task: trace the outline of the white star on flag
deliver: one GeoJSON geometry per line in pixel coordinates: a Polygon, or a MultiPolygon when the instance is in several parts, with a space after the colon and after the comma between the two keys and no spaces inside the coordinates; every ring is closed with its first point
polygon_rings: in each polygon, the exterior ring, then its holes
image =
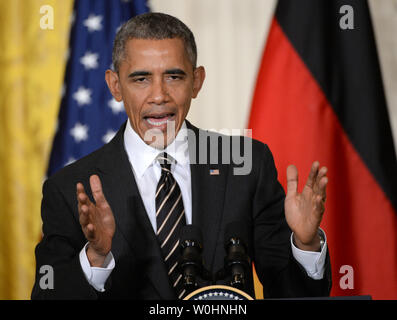
{"type": "Polygon", "coordinates": [[[88,29],[89,32],[96,31],[98,31],[102,29],[101,21],[103,17],[99,15],[98,16],[91,14],[90,14],[88,18],[85,21],[84,19],[84,24],[88,29]]]}
{"type": "Polygon", "coordinates": [[[111,111],[115,114],[122,112],[124,110],[124,106],[122,101],[119,102],[114,99],[112,99],[108,101],[108,106],[113,110],[111,111]]]}
{"type": "Polygon", "coordinates": [[[80,88],[73,94],[73,98],[77,101],[78,105],[80,106],[91,103],[91,95],[92,91],[90,89],[82,87],[78,87],[80,88]]]}
{"type": "Polygon", "coordinates": [[[106,134],[102,137],[102,140],[105,144],[111,141],[111,139],[115,136],[116,132],[112,130],[107,130],[106,134]]]}
{"type": "Polygon", "coordinates": [[[98,67],[98,62],[99,54],[95,53],[90,53],[92,52],[87,51],[84,56],[80,58],[80,62],[84,65],[85,70],[94,69],[98,67]]]}
{"type": "Polygon", "coordinates": [[[79,143],[80,142],[88,139],[88,127],[89,126],[78,123],[76,123],[74,127],[70,130],[70,134],[74,137],[75,141],[75,142],[79,143]]]}

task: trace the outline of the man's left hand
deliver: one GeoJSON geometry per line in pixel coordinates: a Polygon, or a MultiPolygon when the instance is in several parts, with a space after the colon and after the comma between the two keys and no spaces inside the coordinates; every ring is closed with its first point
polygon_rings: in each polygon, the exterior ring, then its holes
{"type": "Polygon", "coordinates": [[[287,169],[287,193],[285,201],[285,212],[286,220],[294,235],[294,240],[295,244],[299,249],[309,251],[320,251],[320,238],[318,234],[318,229],[323,216],[326,197],[326,187],[329,179],[326,177],[327,169],[325,166],[320,169],[319,161],[315,161],[312,165],[306,184],[301,193],[297,193],[298,181],[298,170],[294,165],[290,165],[287,169]]]}

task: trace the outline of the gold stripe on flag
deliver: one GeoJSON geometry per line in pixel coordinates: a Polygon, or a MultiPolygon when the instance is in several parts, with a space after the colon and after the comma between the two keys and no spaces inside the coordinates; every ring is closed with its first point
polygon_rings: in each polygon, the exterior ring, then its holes
{"type": "Polygon", "coordinates": [[[29,299],[34,280],[35,266],[34,249],[41,236],[41,222],[40,213],[41,189],[47,165],[58,113],[64,74],[73,0],[14,0],[12,1],[0,1],[0,68],[2,75],[0,79],[0,287],[0,299],[29,299]]]}

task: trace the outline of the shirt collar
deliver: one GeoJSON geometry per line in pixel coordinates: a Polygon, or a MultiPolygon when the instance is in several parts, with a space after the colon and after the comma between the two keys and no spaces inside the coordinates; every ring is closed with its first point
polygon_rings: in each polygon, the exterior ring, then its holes
{"type": "Polygon", "coordinates": [[[142,177],[147,169],[152,165],[158,155],[163,152],[168,153],[172,158],[176,160],[176,164],[188,168],[190,163],[189,158],[187,134],[187,127],[185,121],[183,123],[174,141],[163,150],[157,149],[145,143],[137,133],[133,129],[128,119],[124,134],[124,144],[130,162],[133,167],[136,174],[140,177],[142,177]]]}

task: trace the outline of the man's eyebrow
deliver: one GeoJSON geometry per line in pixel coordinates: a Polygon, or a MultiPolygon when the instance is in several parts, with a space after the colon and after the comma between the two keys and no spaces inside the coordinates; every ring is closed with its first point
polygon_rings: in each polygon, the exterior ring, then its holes
{"type": "MultiPolygon", "coordinates": [[[[131,78],[139,76],[147,76],[152,74],[152,73],[148,71],[138,70],[139,71],[135,71],[129,74],[128,77],[131,78]]],[[[186,72],[181,69],[177,68],[172,68],[174,69],[168,69],[164,71],[164,74],[171,74],[186,75],[186,72]]]]}
{"type": "Polygon", "coordinates": [[[173,74],[186,75],[186,71],[185,73],[182,69],[176,68],[171,69],[165,70],[164,74],[173,74]]]}
{"type": "Polygon", "coordinates": [[[135,71],[131,73],[128,76],[128,78],[131,78],[139,76],[146,76],[151,74],[150,72],[146,71],[135,71]]]}

